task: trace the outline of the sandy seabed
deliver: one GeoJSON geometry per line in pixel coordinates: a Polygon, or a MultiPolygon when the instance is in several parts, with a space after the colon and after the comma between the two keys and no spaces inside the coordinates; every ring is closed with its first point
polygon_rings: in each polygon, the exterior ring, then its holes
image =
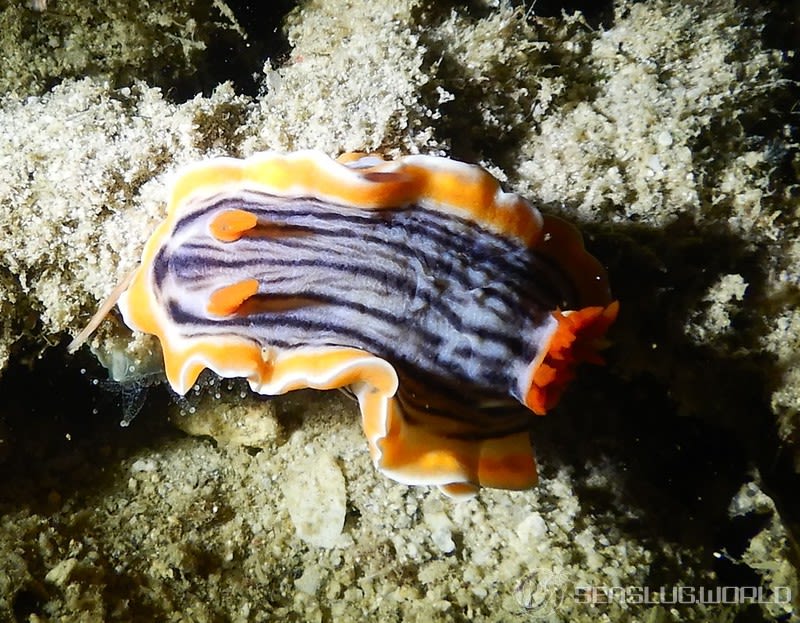
{"type": "Polygon", "coordinates": [[[124,0],[101,3],[4,1],[0,12],[0,402],[0,620],[21,621],[800,621],[797,551],[800,390],[800,261],[796,60],[792,48],[800,19],[791,4],[701,0],[600,3],[591,14],[498,0],[468,2],[325,0],[274,3],[274,15],[255,17],[248,2],[174,0],[134,12],[124,0]],[[159,383],[159,345],[110,318],[77,356],[64,347],[119,280],[137,264],[144,242],[164,214],[168,184],[176,168],[202,157],[309,148],[335,155],[347,150],[437,154],[483,164],[514,191],[580,225],[590,250],[606,265],[622,308],[605,368],[584,370],[557,410],[533,423],[542,482],[528,492],[487,491],[456,504],[432,488],[403,486],[381,476],[370,463],[355,404],[339,393],[300,392],[271,400],[252,395],[242,383],[207,377],[182,400],[159,383]]]}

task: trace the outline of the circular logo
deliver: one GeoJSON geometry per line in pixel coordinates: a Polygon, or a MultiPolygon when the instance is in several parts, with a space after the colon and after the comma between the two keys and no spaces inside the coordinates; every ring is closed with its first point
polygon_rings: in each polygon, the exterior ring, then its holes
{"type": "Polygon", "coordinates": [[[542,577],[537,573],[532,573],[520,579],[514,589],[515,597],[520,606],[528,612],[532,614],[544,616],[555,613],[562,604],[564,597],[563,585],[554,576],[542,577]]]}

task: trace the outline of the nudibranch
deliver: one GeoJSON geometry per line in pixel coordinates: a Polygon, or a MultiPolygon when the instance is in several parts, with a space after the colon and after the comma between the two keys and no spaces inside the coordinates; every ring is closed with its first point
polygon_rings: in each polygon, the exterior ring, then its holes
{"type": "Polygon", "coordinates": [[[301,388],[348,388],[359,402],[363,427],[375,467],[391,478],[406,484],[439,485],[449,496],[464,497],[483,487],[522,489],[535,485],[537,474],[529,434],[531,413],[542,414],[555,405],[580,362],[596,362],[619,306],[611,297],[604,268],[585,249],[579,232],[561,219],[543,215],[522,196],[502,191],[497,180],[481,167],[439,157],[413,155],[390,161],[366,154],[346,154],[335,161],[316,151],[289,153],[264,152],[245,159],[218,158],[188,166],[175,180],[166,218],[145,245],[141,263],[118,302],[125,323],[133,329],[155,335],[161,343],[167,380],[177,393],[186,394],[206,367],[223,377],[245,377],[256,393],[275,395],[301,388]]]}

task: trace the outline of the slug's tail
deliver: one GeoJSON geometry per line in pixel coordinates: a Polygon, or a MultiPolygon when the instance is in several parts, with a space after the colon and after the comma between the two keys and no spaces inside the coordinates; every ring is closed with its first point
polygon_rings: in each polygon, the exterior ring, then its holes
{"type": "Polygon", "coordinates": [[[618,315],[619,301],[614,301],[605,306],[592,306],[573,311],[554,311],[553,315],[558,323],[542,356],[538,357],[532,367],[525,400],[526,406],[537,414],[542,415],[556,404],[565,388],[574,377],[576,367],[582,363],[604,364],[599,351],[608,346],[605,334],[618,315]]]}

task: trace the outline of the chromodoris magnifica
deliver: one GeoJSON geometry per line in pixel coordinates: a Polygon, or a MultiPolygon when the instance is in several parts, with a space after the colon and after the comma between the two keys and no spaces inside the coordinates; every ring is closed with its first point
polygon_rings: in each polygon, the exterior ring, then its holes
{"type": "Polygon", "coordinates": [[[167,379],[177,393],[186,394],[206,367],[223,377],[245,377],[256,393],[275,395],[301,388],[348,388],[360,405],[363,427],[376,468],[401,483],[437,485],[454,497],[469,496],[481,486],[519,490],[536,484],[537,475],[529,434],[532,413],[543,414],[556,403],[580,362],[598,362],[606,331],[616,317],[618,304],[611,298],[604,268],[586,251],[579,232],[559,218],[544,216],[523,197],[502,191],[496,179],[480,167],[438,157],[415,155],[392,161],[363,154],[345,154],[335,161],[316,151],[289,153],[262,152],[246,159],[218,158],[188,166],[175,180],[167,215],[146,244],[140,265],[118,301],[125,323],[133,329],[156,335],[161,342],[167,379]]]}

